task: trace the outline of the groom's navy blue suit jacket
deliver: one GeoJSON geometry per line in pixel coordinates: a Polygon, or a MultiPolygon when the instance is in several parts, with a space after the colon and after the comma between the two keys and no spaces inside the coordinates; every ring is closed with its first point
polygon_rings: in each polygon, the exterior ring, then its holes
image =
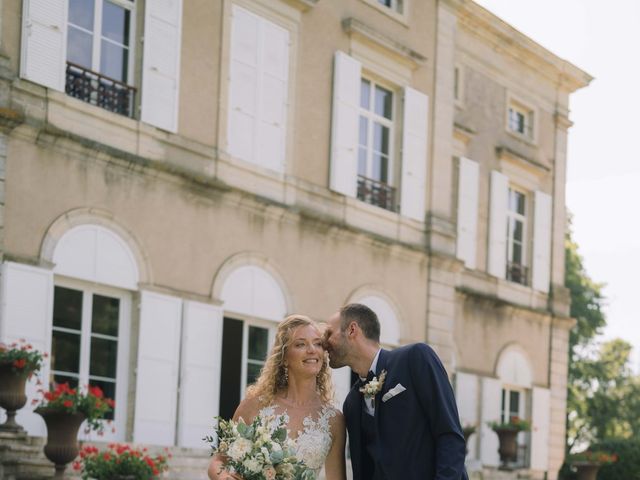
{"type": "MultiPolygon", "coordinates": [[[[433,350],[422,343],[402,347],[392,351],[381,350],[375,374],[379,376],[382,371],[386,369],[387,375],[382,388],[375,398],[375,423],[379,440],[377,458],[388,480],[468,480],[464,466],[465,454],[465,444],[452,388],[443,365],[433,350]],[[407,389],[383,402],[382,396],[399,384],[407,389]]],[[[362,443],[361,430],[363,395],[359,390],[361,383],[356,381],[345,401],[343,408],[348,432],[354,480],[370,480],[363,477],[362,460],[365,448],[362,443]]]]}

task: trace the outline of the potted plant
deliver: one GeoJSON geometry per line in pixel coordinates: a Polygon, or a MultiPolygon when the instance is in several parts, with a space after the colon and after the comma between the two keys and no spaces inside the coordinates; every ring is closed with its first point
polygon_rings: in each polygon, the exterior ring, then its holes
{"type": "Polygon", "coordinates": [[[508,422],[489,422],[490,428],[495,431],[499,438],[499,449],[500,459],[504,467],[509,462],[515,462],[517,459],[517,435],[522,431],[529,431],[531,428],[531,423],[516,416],[510,417],[508,422]]]}
{"type": "Polygon", "coordinates": [[[20,341],[7,345],[0,343],[0,406],[7,411],[7,418],[4,424],[0,425],[0,431],[20,432],[24,429],[15,422],[16,412],[25,405],[27,398],[25,392],[26,381],[35,373],[39,371],[46,355],[36,350],[22,338],[20,341]]]}
{"type": "Polygon", "coordinates": [[[125,444],[110,444],[106,450],[100,451],[97,447],[89,445],[82,448],[80,452],[80,460],[73,462],[73,469],[81,474],[83,479],[108,480],[151,480],[157,478],[160,474],[168,469],[167,461],[171,455],[167,453],[166,455],[151,455],[146,448],[135,448],[125,444]]]}
{"type": "Polygon", "coordinates": [[[77,439],[77,433],[83,421],[87,422],[87,431],[94,430],[101,436],[104,426],[102,420],[106,414],[114,408],[115,404],[112,399],[105,398],[101,389],[96,386],[88,386],[86,391],[70,388],[68,383],[56,385],[52,391],[43,392],[43,399],[35,412],[44,419],[47,429],[47,443],[44,448],[44,452],[48,459],[56,465],[56,474],[54,478],[62,478],[67,464],[77,457],[79,449],[77,439]]]}
{"type": "Polygon", "coordinates": [[[592,451],[589,450],[575,454],[568,455],[567,462],[577,471],[577,480],[596,480],[598,471],[603,465],[614,463],[618,460],[617,455],[602,451],[592,451]]]}

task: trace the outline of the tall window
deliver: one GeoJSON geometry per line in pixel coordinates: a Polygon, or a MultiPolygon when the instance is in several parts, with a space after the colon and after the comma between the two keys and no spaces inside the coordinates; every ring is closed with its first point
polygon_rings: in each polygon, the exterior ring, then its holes
{"type": "Polygon", "coordinates": [[[256,381],[267,358],[271,334],[271,330],[267,326],[252,324],[248,322],[225,317],[223,327],[223,339],[221,372],[220,415],[224,418],[231,418],[248,386],[256,381]]]}
{"type": "MultiPolygon", "coordinates": [[[[121,347],[123,308],[123,297],[90,290],[55,286],[52,331],[51,381],[57,383],[67,383],[74,388],[83,388],[88,385],[100,387],[106,396],[115,400],[118,396],[121,380],[118,370],[125,363],[122,357],[126,354],[121,347]]],[[[108,414],[106,419],[113,421],[118,414],[118,410],[108,414]]],[[[120,408],[116,402],[116,409],[120,408]]]]}
{"type": "Polygon", "coordinates": [[[394,96],[392,91],[379,85],[372,81],[363,78],[361,82],[359,129],[358,176],[358,199],[389,210],[396,210],[395,190],[392,186],[393,180],[394,96]]]}
{"type": "MultiPolygon", "coordinates": [[[[526,403],[527,399],[526,391],[521,389],[517,389],[510,387],[504,387],[502,390],[501,413],[501,421],[506,423],[513,417],[520,419],[527,419],[527,407],[526,403]]],[[[528,465],[530,437],[528,432],[520,432],[517,437],[518,449],[517,458],[515,464],[522,467],[526,467],[528,465]]]]}
{"type": "Polygon", "coordinates": [[[134,4],[132,0],[69,0],[68,20],[66,92],[70,95],[112,111],[130,116],[132,113],[134,89],[128,86],[131,79],[130,75],[133,15],[132,11],[134,4]]]}
{"type": "Polygon", "coordinates": [[[404,1],[402,0],[377,0],[379,4],[380,4],[389,8],[401,14],[404,12],[404,1]]]}
{"type": "Polygon", "coordinates": [[[508,128],[510,131],[526,137],[533,140],[533,134],[534,112],[530,109],[526,108],[518,103],[513,102],[509,105],[508,114],[508,128]]]}
{"type": "Polygon", "coordinates": [[[509,188],[509,195],[507,215],[507,270],[506,275],[508,280],[525,285],[528,285],[528,271],[526,259],[527,252],[526,247],[527,199],[526,194],[513,188],[509,188]]]}

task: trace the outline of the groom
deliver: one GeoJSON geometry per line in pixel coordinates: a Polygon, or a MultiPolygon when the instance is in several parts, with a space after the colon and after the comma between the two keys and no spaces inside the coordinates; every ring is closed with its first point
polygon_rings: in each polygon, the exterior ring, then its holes
{"type": "Polygon", "coordinates": [[[381,349],[379,344],[380,326],[376,313],[363,304],[350,304],[343,307],[329,320],[325,335],[325,344],[330,356],[330,365],[333,369],[348,366],[361,377],[354,385],[345,400],[343,408],[348,432],[354,480],[468,480],[464,466],[465,444],[453,392],[443,365],[433,350],[424,343],[411,344],[391,351],[381,349]]]}

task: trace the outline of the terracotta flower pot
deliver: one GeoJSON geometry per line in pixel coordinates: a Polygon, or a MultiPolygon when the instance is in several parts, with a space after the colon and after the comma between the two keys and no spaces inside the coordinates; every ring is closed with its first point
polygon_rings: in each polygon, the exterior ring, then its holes
{"type": "Polygon", "coordinates": [[[79,452],[79,447],[77,439],[78,431],[85,418],[84,414],[80,413],[69,413],[47,408],[38,408],[34,411],[43,418],[46,424],[47,430],[47,443],[44,448],[45,455],[51,462],[55,464],[56,473],[54,477],[60,479],[64,478],[64,471],[68,463],[75,459],[79,452]]]}
{"type": "Polygon", "coordinates": [[[597,463],[586,462],[584,463],[573,463],[577,470],[577,480],[596,480],[598,471],[601,465],[597,463]]]}
{"type": "Polygon", "coordinates": [[[15,420],[16,412],[25,405],[27,398],[25,394],[25,386],[28,375],[17,373],[13,371],[11,363],[0,363],[0,407],[6,410],[7,414],[6,422],[0,426],[0,431],[20,432],[24,430],[15,420]]]}
{"type": "Polygon", "coordinates": [[[501,462],[505,464],[508,462],[513,462],[517,460],[517,437],[519,430],[512,428],[496,428],[495,431],[499,438],[499,453],[501,462]]]}

